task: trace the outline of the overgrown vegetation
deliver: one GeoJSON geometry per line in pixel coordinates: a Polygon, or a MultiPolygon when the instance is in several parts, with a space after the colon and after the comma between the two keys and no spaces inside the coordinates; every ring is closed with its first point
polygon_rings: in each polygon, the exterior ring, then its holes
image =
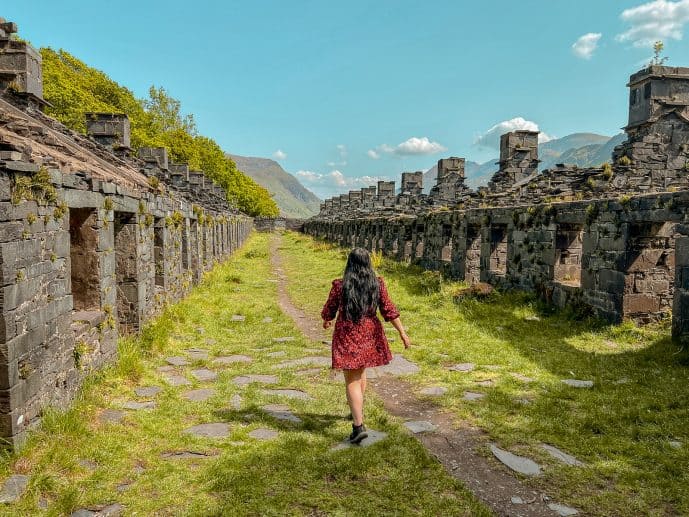
{"type": "Polygon", "coordinates": [[[85,132],[85,112],[110,112],[127,114],[131,123],[131,145],[136,149],[147,146],[166,147],[172,160],[179,163],[188,163],[192,170],[202,170],[210,178],[224,188],[230,201],[234,203],[243,211],[253,216],[278,216],[278,209],[269,192],[237,169],[235,164],[213,139],[198,134],[193,115],[183,114],[180,102],[172,97],[163,87],[151,86],[147,99],[137,99],[129,89],[112,80],[104,73],[89,66],[64,50],[56,51],[50,48],[42,48],[44,89],[44,97],[52,104],[45,111],[75,131],[85,132]]]}
{"type": "Polygon", "coordinates": [[[17,175],[14,180],[12,187],[11,202],[16,205],[25,200],[34,200],[41,204],[52,204],[57,202],[57,192],[50,180],[50,175],[48,171],[45,167],[41,167],[38,171],[30,175],[17,175]]]}
{"type": "MultiPolygon", "coordinates": [[[[393,300],[397,303],[414,345],[403,354],[421,366],[421,372],[410,379],[418,387],[443,386],[449,389],[446,395],[433,399],[455,415],[458,422],[468,422],[485,430],[490,440],[539,462],[544,468],[543,476],[526,481],[559,501],[578,508],[582,515],[689,515],[689,495],[685,489],[689,478],[689,401],[689,352],[671,341],[668,324],[639,328],[630,323],[610,327],[577,311],[561,311],[545,306],[527,294],[494,292],[485,301],[467,295],[453,301],[453,295],[466,284],[444,280],[441,290],[433,294],[424,289],[418,268],[385,260],[382,269],[393,300]],[[557,462],[539,447],[543,443],[554,445],[585,462],[585,467],[570,467],[557,462]],[[592,389],[575,389],[560,382],[569,378],[594,381],[592,389]],[[458,363],[475,363],[474,371],[466,373],[448,371],[447,366],[458,363]],[[485,399],[469,403],[462,399],[464,391],[485,393],[485,399]]],[[[317,316],[328,292],[331,279],[341,276],[347,251],[337,248],[317,254],[312,252],[322,244],[305,236],[287,233],[283,239],[282,249],[291,297],[308,312],[317,316]]],[[[391,345],[399,352],[398,342],[391,345]]]]}

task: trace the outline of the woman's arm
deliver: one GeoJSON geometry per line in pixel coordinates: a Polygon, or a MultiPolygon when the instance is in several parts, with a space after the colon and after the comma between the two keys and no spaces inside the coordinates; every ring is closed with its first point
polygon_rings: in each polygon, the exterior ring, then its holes
{"type": "Polygon", "coordinates": [[[341,282],[337,281],[333,281],[333,282],[329,296],[322,310],[321,314],[323,321],[323,328],[326,329],[330,327],[337,313],[339,307],[341,295],[341,282]]]}
{"type": "Polygon", "coordinates": [[[404,328],[399,317],[398,317],[390,321],[390,322],[395,328],[397,330],[404,345],[405,349],[408,349],[411,345],[411,341],[404,328]]]}

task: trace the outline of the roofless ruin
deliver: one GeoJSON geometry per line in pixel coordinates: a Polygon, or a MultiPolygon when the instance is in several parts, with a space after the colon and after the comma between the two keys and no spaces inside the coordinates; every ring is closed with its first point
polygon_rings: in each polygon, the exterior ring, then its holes
{"type": "Polygon", "coordinates": [[[499,168],[487,186],[474,191],[465,186],[464,159],[455,157],[438,160],[437,182],[428,195],[422,193],[423,173],[402,173],[401,190],[396,193],[394,182],[379,182],[375,194],[369,188],[325,200],[319,215],[305,223],[305,232],[348,246],[359,246],[470,282],[483,281],[500,287],[526,289],[561,307],[570,306],[586,309],[613,323],[628,317],[642,323],[672,316],[674,337],[689,335],[689,164],[689,68],[650,66],[632,75],[629,82],[629,120],[625,129],[628,139],[614,150],[610,163],[591,169],[560,164],[549,170],[538,172],[538,132],[516,131],[501,135],[499,168]]]}
{"type": "Polygon", "coordinates": [[[0,278],[3,284],[0,299],[0,436],[15,444],[40,420],[41,410],[49,405],[65,406],[71,399],[86,373],[115,357],[118,335],[137,331],[167,303],[180,299],[200,279],[203,272],[239,247],[252,228],[252,219],[229,205],[224,191],[199,171],[190,171],[188,165],[171,163],[164,148],[142,148],[135,157],[130,147],[130,125],[126,114],[87,113],[87,136],[76,133],[41,112],[44,105],[40,54],[28,44],[11,38],[17,25],[0,20],[0,278]]]}

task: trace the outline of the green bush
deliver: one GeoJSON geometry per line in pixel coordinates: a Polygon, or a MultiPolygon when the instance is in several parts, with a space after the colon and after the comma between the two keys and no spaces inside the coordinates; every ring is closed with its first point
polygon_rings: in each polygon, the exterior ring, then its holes
{"type": "Polygon", "coordinates": [[[132,91],[109,78],[104,72],[94,69],[63,50],[56,51],[50,48],[42,48],[44,91],[44,97],[51,104],[45,111],[73,130],[86,133],[85,112],[126,113],[131,122],[131,144],[135,150],[141,147],[167,147],[171,159],[178,163],[188,163],[191,169],[201,170],[226,191],[228,200],[244,212],[253,216],[278,216],[279,210],[269,192],[236,168],[235,164],[213,139],[198,134],[193,115],[183,115],[180,101],[170,96],[164,88],[151,86],[147,99],[137,99],[132,91]]]}

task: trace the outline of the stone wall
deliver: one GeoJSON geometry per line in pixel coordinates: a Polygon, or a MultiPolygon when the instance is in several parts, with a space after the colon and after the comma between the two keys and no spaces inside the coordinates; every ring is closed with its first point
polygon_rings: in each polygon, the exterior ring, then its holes
{"type": "Polygon", "coordinates": [[[618,322],[627,317],[646,322],[670,316],[673,300],[676,243],[689,213],[689,191],[632,197],[628,200],[608,200],[552,203],[532,206],[436,211],[415,216],[373,217],[351,221],[308,220],[305,224],[305,232],[349,247],[360,246],[398,260],[412,262],[428,269],[444,271],[449,277],[472,282],[481,281],[507,288],[518,288],[533,291],[559,306],[587,306],[598,315],[612,322],[618,322]]]}
{"type": "Polygon", "coordinates": [[[633,75],[630,81],[630,110],[626,141],[615,149],[609,163],[587,169],[561,164],[553,169],[538,173],[538,132],[518,131],[502,135],[499,168],[488,185],[475,192],[465,188],[461,157],[439,160],[437,184],[428,196],[420,193],[420,178],[402,173],[403,190],[391,203],[387,192],[385,204],[380,197],[372,210],[344,203],[341,197],[323,202],[320,215],[305,222],[305,232],[349,247],[360,246],[398,260],[411,262],[457,279],[531,291],[557,306],[590,312],[614,323],[629,318],[641,323],[672,317],[675,337],[689,337],[689,233],[689,89],[689,68],[651,66],[633,75]]]}
{"type": "MultiPolygon", "coordinates": [[[[69,403],[87,373],[116,357],[118,336],[139,330],[166,305],[180,299],[201,279],[204,272],[236,250],[249,235],[254,221],[228,204],[224,192],[201,174],[192,176],[186,165],[169,163],[165,149],[142,149],[136,158],[129,147],[129,121],[122,114],[88,114],[89,136],[77,134],[42,113],[42,86],[35,70],[35,52],[29,45],[10,43],[17,80],[10,80],[11,68],[3,71],[5,83],[0,82],[0,322],[0,436],[12,444],[22,440],[27,430],[39,423],[42,410],[48,406],[63,407],[69,403]]],[[[0,20],[0,45],[10,45],[7,35],[17,27],[0,20]]]]}
{"type": "Polygon", "coordinates": [[[257,231],[264,232],[270,232],[283,230],[298,231],[303,231],[304,220],[302,219],[279,217],[274,218],[262,217],[254,218],[254,226],[257,231]]]}

